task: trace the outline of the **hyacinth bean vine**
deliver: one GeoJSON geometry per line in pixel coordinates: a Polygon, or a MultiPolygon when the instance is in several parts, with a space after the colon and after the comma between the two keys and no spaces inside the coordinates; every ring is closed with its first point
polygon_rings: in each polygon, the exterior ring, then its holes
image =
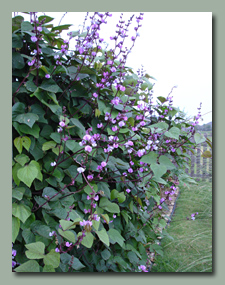
{"type": "Polygon", "coordinates": [[[68,39],[62,39],[60,35],[63,30],[67,30],[71,25],[53,26],[50,22],[54,19],[46,15],[37,16],[36,12],[29,12],[31,21],[25,21],[22,16],[15,16],[12,20],[12,100],[13,150],[12,231],[12,262],[13,272],[146,272],[148,260],[146,249],[162,254],[157,238],[167,235],[165,228],[162,233],[157,229],[166,227],[166,222],[162,216],[162,210],[166,208],[165,200],[170,200],[179,183],[194,182],[183,171],[188,156],[185,151],[193,149],[202,139],[195,131],[194,127],[201,115],[200,110],[192,125],[175,116],[178,110],[173,107],[172,93],[165,97],[157,97],[157,104],[153,105],[153,89],[152,78],[141,69],[135,73],[131,68],[126,66],[126,61],[139,35],[143,13],[132,17],[125,23],[122,13],[115,32],[109,39],[114,43],[114,49],[104,50],[104,40],[100,35],[101,27],[106,24],[110,13],[87,13],[82,29],[68,33],[68,39]],[[69,48],[71,39],[75,39],[75,46],[69,48]],[[161,193],[166,194],[166,198],[162,198],[161,193]],[[128,31],[133,22],[134,27],[128,31]],[[129,43],[130,49],[124,46],[129,43]]]}

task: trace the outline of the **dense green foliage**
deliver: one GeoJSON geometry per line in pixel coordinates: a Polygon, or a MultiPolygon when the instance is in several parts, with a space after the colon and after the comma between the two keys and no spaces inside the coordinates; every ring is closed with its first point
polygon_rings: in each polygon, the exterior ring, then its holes
{"type": "Polygon", "coordinates": [[[100,27],[110,15],[97,13],[90,17],[92,24],[81,31],[70,32],[68,41],[60,37],[61,31],[69,29],[70,25],[64,25],[55,27],[51,24],[52,18],[47,16],[37,18],[36,14],[31,12],[31,22],[25,21],[22,16],[17,16],[12,19],[12,74],[13,167],[12,214],[13,266],[16,272],[109,272],[146,271],[147,256],[145,244],[151,245],[151,251],[161,252],[157,243],[158,226],[165,227],[166,223],[161,216],[161,209],[166,206],[159,193],[167,191],[166,200],[170,198],[178,184],[193,182],[182,170],[186,162],[186,150],[191,149],[204,140],[199,134],[195,134],[194,126],[184,122],[176,116],[177,110],[172,105],[172,96],[158,97],[158,104],[153,106],[151,77],[140,70],[136,75],[132,69],[126,66],[126,59],[136,40],[142,15],[136,18],[135,36],[131,38],[131,49],[123,48],[131,18],[126,25],[121,19],[117,35],[113,38],[116,48],[112,50],[103,50],[99,33],[100,27]],[[69,52],[69,41],[72,37],[76,39],[75,50],[69,52]],[[194,136],[195,142],[189,140],[194,136]]]}

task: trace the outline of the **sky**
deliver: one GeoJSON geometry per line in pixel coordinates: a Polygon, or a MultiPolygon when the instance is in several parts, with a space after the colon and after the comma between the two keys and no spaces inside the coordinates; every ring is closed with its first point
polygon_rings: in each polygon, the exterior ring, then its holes
{"type": "MultiPolygon", "coordinates": [[[[134,47],[128,57],[126,66],[132,67],[136,71],[143,66],[144,70],[150,75],[154,77],[156,81],[152,80],[154,93],[154,98],[161,96],[167,97],[173,86],[177,86],[172,91],[174,106],[186,113],[188,117],[194,117],[197,113],[201,102],[202,106],[201,112],[203,120],[199,122],[201,125],[212,121],[212,12],[144,12],[142,26],[139,30],[140,35],[136,41],[134,47]]],[[[60,34],[64,38],[68,38],[67,33],[69,31],[75,31],[79,29],[83,22],[86,12],[49,12],[45,12],[45,14],[54,18],[53,24],[58,25],[61,19],[60,25],[67,24],[73,24],[67,32],[60,34]]],[[[107,24],[100,30],[100,36],[104,38],[105,42],[110,43],[110,36],[115,35],[116,28],[121,12],[112,12],[112,17],[107,19],[107,24]]],[[[130,38],[135,35],[134,27],[136,23],[135,17],[132,24],[129,29],[129,36],[125,42],[130,47],[130,38]]],[[[140,13],[132,12],[123,12],[123,19],[127,21],[133,14],[137,17],[140,13]]],[[[29,20],[29,16],[19,13],[24,16],[25,20],[29,20]]],[[[70,42],[70,48],[71,50],[74,42],[70,42]]],[[[39,15],[44,14],[40,12],[39,15]]]]}

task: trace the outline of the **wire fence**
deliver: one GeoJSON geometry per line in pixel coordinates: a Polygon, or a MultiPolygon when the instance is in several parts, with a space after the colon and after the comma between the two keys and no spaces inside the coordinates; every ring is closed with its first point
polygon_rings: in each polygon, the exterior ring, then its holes
{"type": "MultiPolygon", "coordinates": [[[[195,154],[194,154],[190,151],[186,153],[190,156],[190,160],[188,157],[187,160],[188,168],[185,169],[185,172],[191,176],[192,178],[196,178],[196,181],[200,181],[205,180],[211,181],[212,179],[212,158],[201,157],[203,153],[208,150],[212,153],[212,150],[206,142],[200,144],[198,148],[195,150],[195,154]]],[[[212,137],[212,133],[207,133],[209,134],[204,134],[206,138],[207,137],[212,137]]]]}

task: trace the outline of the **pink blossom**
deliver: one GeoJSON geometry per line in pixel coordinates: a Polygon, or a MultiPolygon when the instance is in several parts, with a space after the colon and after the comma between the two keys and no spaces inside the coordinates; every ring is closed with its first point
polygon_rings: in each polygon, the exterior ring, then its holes
{"type": "Polygon", "coordinates": [[[92,147],[88,145],[86,146],[85,147],[85,151],[89,152],[89,154],[92,150],[92,147]]]}
{"type": "Polygon", "coordinates": [[[104,167],[108,164],[104,161],[102,163],[101,161],[101,166],[104,167]]]}

